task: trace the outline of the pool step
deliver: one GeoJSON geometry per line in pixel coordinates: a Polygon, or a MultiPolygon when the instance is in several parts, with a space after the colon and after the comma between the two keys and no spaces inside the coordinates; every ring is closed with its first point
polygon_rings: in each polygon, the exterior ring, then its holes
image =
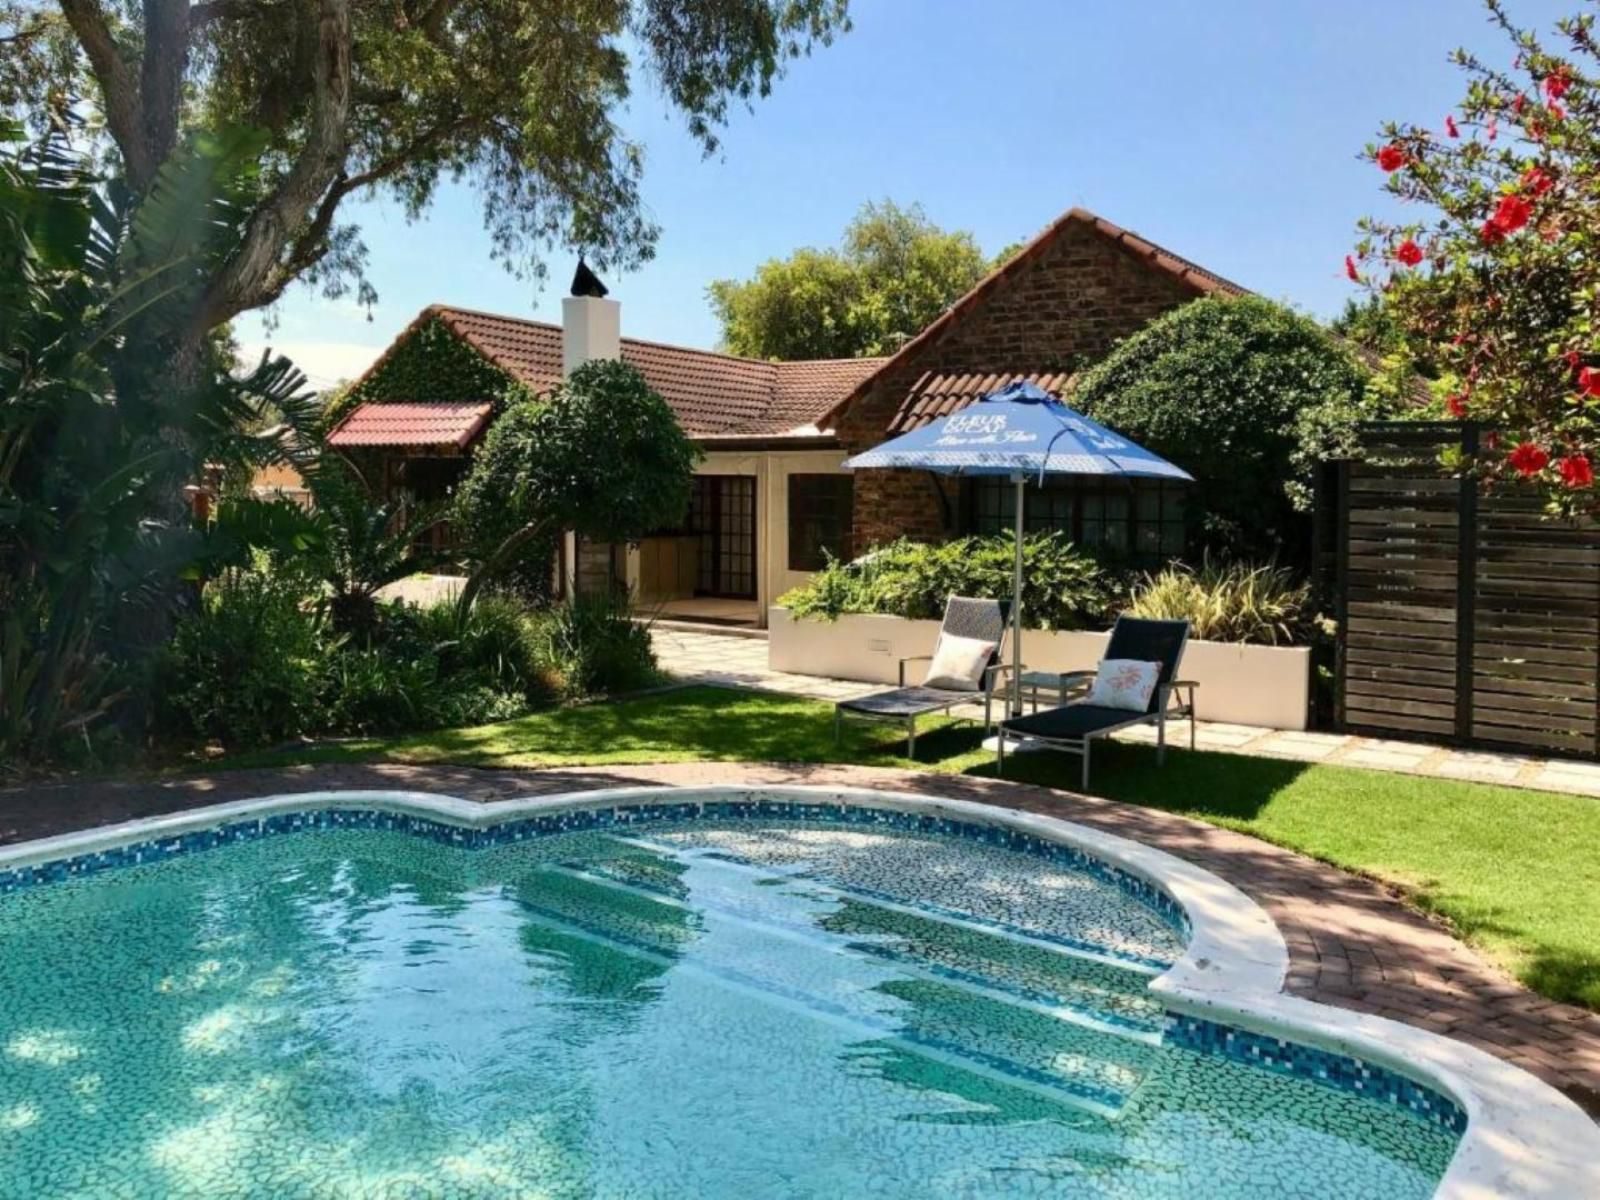
{"type": "Polygon", "coordinates": [[[1159,1038],[1163,1010],[1147,993],[1148,970],[984,925],[954,920],[946,914],[860,896],[847,889],[817,883],[802,875],[751,872],[741,867],[719,879],[729,864],[701,857],[686,859],[694,873],[674,872],[672,887],[661,886],[661,864],[623,855],[615,859],[566,865],[567,869],[690,907],[818,936],[839,952],[868,955],[943,977],[1002,992],[1015,1001],[1058,1010],[1063,1017],[1159,1038]],[[692,879],[693,900],[686,899],[692,879]]]}
{"type": "Polygon", "coordinates": [[[909,900],[882,892],[820,876],[806,863],[778,866],[749,860],[724,849],[686,848],[648,837],[611,834],[608,838],[635,851],[653,853],[674,869],[684,865],[699,867],[717,866],[751,875],[770,885],[792,880],[840,896],[850,896],[890,908],[1100,961],[1149,975],[1158,975],[1171,967],[1171,961],[1150,958],[1085,938],[1013,924],[921,900],[909,900]]]}
{"type": "MultiPolygon", "coordinates": [[[[653,966],[652,976],[679,971],[842,1029],[866,1046],[879,1046],[1108,1119],[1118,1115],[1147,1069],[1155,1047],[1069,1023],[936,980],[881,975],[876,979],[842,979],[837,957],[819,970],[794,969],[794,955],[752,957],[748,947],[728,946],[723,938],[709,938],[690,947],[672,938],[653,946],[644,927],[631,920],[614,926],[578,917],[559,889],[535,885],[528,878],[511,890],[531,924],[545,928],[557,942],[571,938],[653,966]],[[712,941],[720,944],[724,953],[704,953],[712,941]]],[[[584,883],[547,871],[539,882],[584,883]]],[[[947,1080],[942,1090],[961,1091],[958,1083],[947,1080]]]]}

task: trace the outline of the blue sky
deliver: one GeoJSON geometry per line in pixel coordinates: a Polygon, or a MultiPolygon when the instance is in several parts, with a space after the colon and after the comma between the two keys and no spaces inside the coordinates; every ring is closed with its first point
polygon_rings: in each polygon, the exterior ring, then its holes
{"type": "MultiPolygon", "coordinates": [[[[923,205],[936,223],[973,232],[987,252],[1032,235],[1067,208],[1081,204],[1253,289],[1323,317],[1333,315],[1352,292],[1339,270],[1360,215],[1384,207],[1378,170],[1355,158],[1385,118],[1440,124],[1462,91],[1462,76],[1445,58],[1462,43],[1504,60],[1503,43],[1472,0],[1151,0],[1120,4],[1037,0],[854,0],[855,30],[792,68],[770,97],[734,119],[717,156],[707,160],[643,80],[622,123],[647,148],[644,200],[662,232],[655,260],[633,274],[609,279],[628,335],[688,345],[714,347],[719,332],[704,289],[715,278],[748,276],[759,263],[803,245],[831,245],[863,200],[886,198],[923,205]]],[[[408,225],[397,206],[377,199],[346,208],[371,249],[370,273],[381,298],[370,319],[350,301],[329,302],[300,287],[280,302],[270,332],[256,314],[239,321],[239,339],[252,352],[269,342],[296,359],[318,386],[358,373],[424,305],[438,301],[555,321],[575,257],[557,248],[542,291],[492,263],[476,200],[467,188],[445,187],[424,221],[408,225]]],[[[1522,23],[1548,29],[1574,0],[1509,0],[1522,23]]]]}

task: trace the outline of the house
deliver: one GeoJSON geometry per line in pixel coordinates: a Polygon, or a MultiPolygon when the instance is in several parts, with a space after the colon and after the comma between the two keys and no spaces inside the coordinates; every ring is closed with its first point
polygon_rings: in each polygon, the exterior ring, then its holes
{"type": "MultiPolygon", "coordinates": [[[[1082,209],[1073,208],[890,357],[803,362],[768,362],[622,337],[618,302],[592,295],[567,297],[561,326],[439,305],[424,310],[351,390],[352,407],[327,440],[359,463],[375,488],[429,499],[446,493],[461,475],[510,384],[544,392],[583,360],[616,356],[633,365],[673,408],[686,431],[705,450],[686,523],[629,547],[582,544],[569,537],[555,568],[562,586],[579,591],[626,584],[645,604],[673,615],[763,625],[767,605],[833,556],[844,557],[902,535],[925,539],[1011,527],[1011,488],[990,481],[946,478],[911,471],[845,473],[843,459],[1022,377],[1062,396],[1075,373],[1152,319],[1201,295],[1246,295],[1236,284],[1082,209]]],[[[1030,528],[1062,527],[1078,541],[1153,560],[1182,550],[1181,496],[1171,484],[1053,480],[1027,510],[1030,528]]]]}

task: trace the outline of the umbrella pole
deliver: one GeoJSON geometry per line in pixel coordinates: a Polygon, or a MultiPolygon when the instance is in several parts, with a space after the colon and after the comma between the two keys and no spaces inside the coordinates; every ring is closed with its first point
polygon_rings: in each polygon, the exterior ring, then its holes
{"type": "Polygon", "coordinates": [[[1022,716],[1021,649],[1023,570],[1024,504],[1025,477],[1020,473],[1015,476],[1015,504],[1014,567],[1012,618],[1013,627],[1012,631],[1011,716],[1022,716]]]}

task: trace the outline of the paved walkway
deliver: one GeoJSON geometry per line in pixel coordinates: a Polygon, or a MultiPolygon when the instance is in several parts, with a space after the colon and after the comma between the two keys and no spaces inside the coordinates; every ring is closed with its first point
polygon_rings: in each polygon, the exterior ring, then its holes
{"type": "MultiPolygon", "coordinates": [[[[1600,797],[1600,763],[1548,759],[1512,754],[1461,750],[1424,742],[1382,739],[1335,733],[1285,731],[1259,727],[1200,721],[1196,732],[1200,749],[1376,769],[1600,797]]],[[[661,628],[654,630],[655,647],[662,668],[678,678],[716,684],[742,686],[836,702],[883,689],[880,685],[777,672],[767,668],[767,643],[763,638],[661,628]]],[[[1127,740],[1153,742],[1154,729],[1143,727],[1116,735],[1127,740]]]]}
{"type": "Polygon", "coordinates": [[[236,771],[183,779],[69,782],[0,792],[0,843],[212,803],[274,793],[342,788],[419,790],[485,801],[528,795],[654,783],[680,785],[804,783],[915,791],[1037,811],[1112,832],[1174,853],[1224,877],[1254,897],[1275,918],[1289,946],[1288,991],[1323,1003],[1378,1014],[1467,1041],[1534,1072],[1600,1118],[1600,1015],[1543,999],[1508,980],[1444,929],[1397,901],[1382,886],[1253,838],[1172,814],[1003,780],[827,765],[689,763],[539,771],[498,770],[389,763],[236,771]]]}

